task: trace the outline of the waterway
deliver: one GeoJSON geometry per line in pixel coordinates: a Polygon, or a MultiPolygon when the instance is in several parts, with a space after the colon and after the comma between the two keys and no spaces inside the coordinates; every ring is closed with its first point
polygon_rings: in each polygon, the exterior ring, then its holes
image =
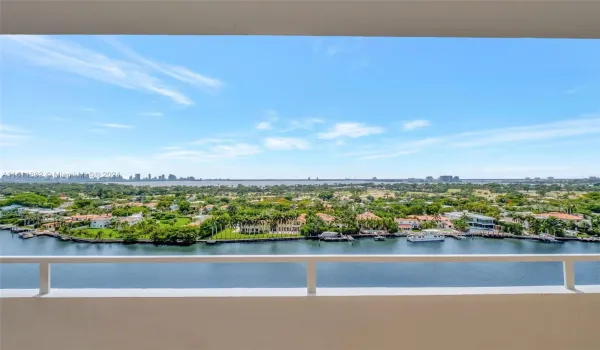
{"type": "MultiPolygon", "coordinates": [[[[148,255],[299,254],[545,254],[600,253],[600,244],[576,242],[560,244],[543,243],[523,240],[472,238],[460,241],[449,239],[444,242],[428,243],[411,243],[402,238],[377,242],[370,239],[357,240],[353,243],[343,242],[322,243],[311,241],[250,243],[237,243],[210,245],[198,244],[187,247],[109,244],[93,244],[65,242],[49,237],[39,237],[27,240],[23,240],[7,231],[0,231],[0,255],[59,255],[98,256],[125,255],[129,256],[148,255]]],[[[52,266],[52,286],[59,288],[186,288],[269,287],[304,287],[306,279],[304,264],[285,263],[225,264],[180,263],[160,264],[133,264],[57,264],[52,266]]],[[[317,266],[318,287],[329,287],[384,286],[389,287],[472,286],[562,285],[562,267],[560,263],[324,263],[317,266]]],[[[37,288],[38,265],[33,264],[0,264],[0,288],[37,288]]],[[[600,284],[600,262],[582,262],[575,265],[577,284],[600,284]]]]}
{"type": "Polygon", "coordinates": [[[304,185],[341,185],[364,184],[373,183],[377,184],[388,183],[396,183],[394,182],[385,182],[374,180],[373,181],[369,180],[280,180],[274,179],[272,180],[213,180],[191,181],[141,181],[119,182],[114,182],[114,183],[123,185],[146,186],[156,187],[159,186],[193,186],[197,187],[204,186],[222,186],[237,187],[238,185],[249,186],[259,186],[261,187],[283,185],[287,186],[304,185]]]}

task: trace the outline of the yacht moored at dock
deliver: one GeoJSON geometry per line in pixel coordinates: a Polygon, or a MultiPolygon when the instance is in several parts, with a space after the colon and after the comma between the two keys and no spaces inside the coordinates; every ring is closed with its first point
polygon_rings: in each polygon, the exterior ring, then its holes
{"type": "Polygon", "coordinates": [[[412,234],[407,237],[408,242],[438,242],[443,241],[445,240],[445,236],[439,231],[437,230],[431,229],[429,230],[424,230],[420,232],[412,234]]]}

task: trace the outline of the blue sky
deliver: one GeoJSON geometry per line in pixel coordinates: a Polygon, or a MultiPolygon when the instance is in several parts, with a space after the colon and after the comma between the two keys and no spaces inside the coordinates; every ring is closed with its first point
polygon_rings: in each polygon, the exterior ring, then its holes
{"type": "Polygon", "coordinates": [[[135,173],[190,175],[205,178],[345,178],[401,178],[448,174],[469,178],[503,178],[533,176],[586,177],[600,173],[600,41],[580,40],[290,37],[99,36],[2,36],[1,41],[0,169],[4,172],[23,171],[64,172],[119,172],[125,176],[135,173]]]}

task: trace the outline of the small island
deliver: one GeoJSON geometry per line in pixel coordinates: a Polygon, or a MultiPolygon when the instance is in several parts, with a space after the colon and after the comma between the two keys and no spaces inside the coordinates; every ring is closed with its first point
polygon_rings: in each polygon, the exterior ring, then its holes
{"type": "Polygon", "coordinates": [[[600,243],[600,194],[597,187],[586,184],[574,183],[529,185],[525,184],[421,183],[307,184],[267,186],[138,186],[102,183],[0,183],[0,229],[9,231],[25,239],[40,236],[48,236],[67,241],[94,243],[136,243],[186,245],[199,243],[254,242],[279,240],[322,239],[336,237],[344,241],[351,241],[355,238],[373,238],[377,240],[423,234],[422,230],[434,230],[436,235],[458,239],[475,236],[499,239],[504,238],[531,239],[547,242],[574,240],[600,243]]]}

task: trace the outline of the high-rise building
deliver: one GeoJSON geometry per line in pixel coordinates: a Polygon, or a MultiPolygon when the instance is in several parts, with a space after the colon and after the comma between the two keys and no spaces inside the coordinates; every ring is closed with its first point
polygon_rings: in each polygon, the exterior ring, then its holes
{"type": "Polygon", "coordinates": [[[148,175],[148,180],[151,180],[152,178],[150,172],[148,175]]]}
{"type": "Polygon", "coordinates": [[[141,175],[138,173],[136,173],[134,177],[135,182],[136,181],[140,181],[141,179],[141,175]]]}
{"type": "Polygon", "coordinates": [[[442,182],[452,182],[453,180],[453,176],[451,175],[441,175],[443,176],[439,176],[438,180],[442,182]]]}
{"type": "Polygon", "coordinates": [[[177,177],[173,174],[169,174],[168,176],[168,180],[170,181],[177,180],[177,177]]]}

